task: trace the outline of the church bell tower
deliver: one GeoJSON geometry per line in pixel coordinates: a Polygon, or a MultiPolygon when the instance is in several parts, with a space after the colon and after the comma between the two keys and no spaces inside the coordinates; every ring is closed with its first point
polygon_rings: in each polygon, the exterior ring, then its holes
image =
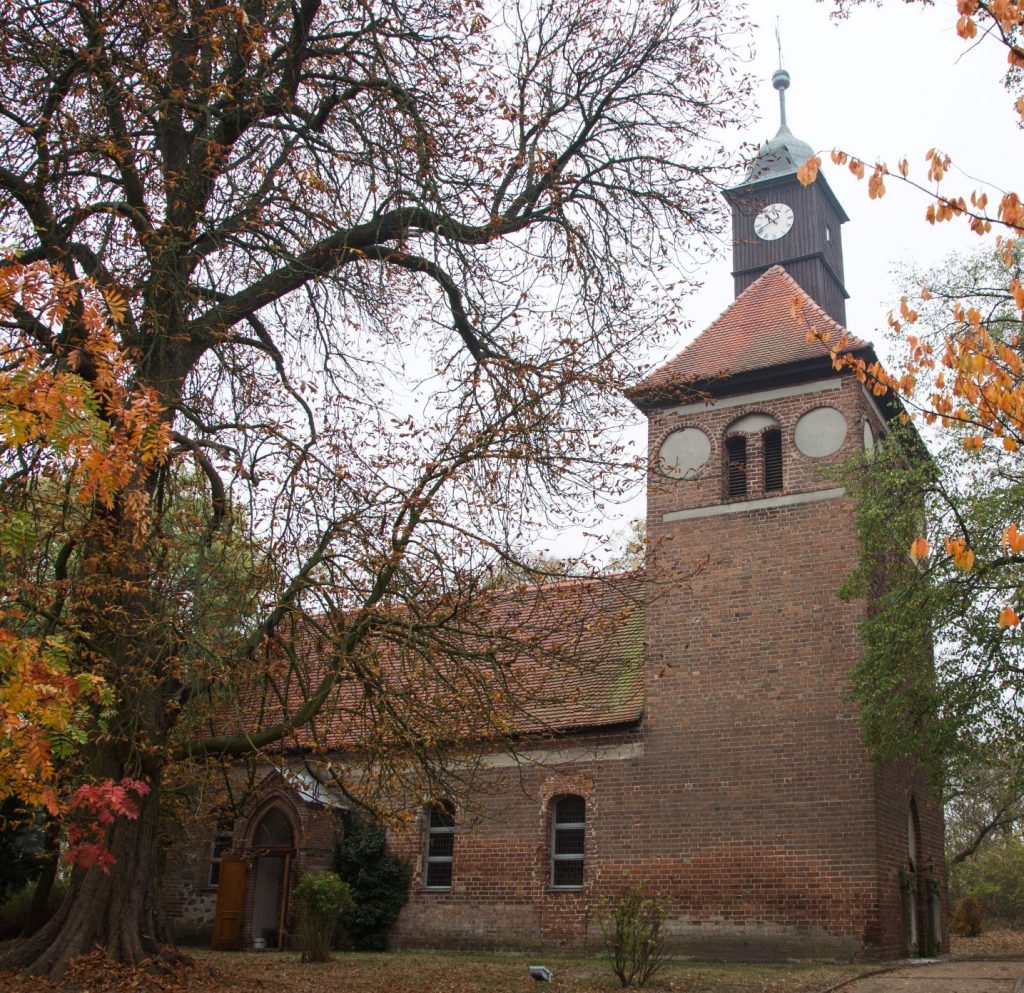
{"type": "Polygon", "coordinates": [[[779,94],[780,126],[776,135],[762,146],[742,183],[724,192],[731,206],[734,239],[733,270],[736,297],[773,265],[782,265],[798,283],[838,324],[845,324],[845,301],[848,296],[844,284],[841,225],[849,219],[822,175],[813,184],[804,187],[797,177],[797,170],[814,152],[811,146],[795,137],[787,125],[785,97],[791,78],[783,68],[775,72],[771,81],[779,94]]]}
{"type": "MultiPolygon", "coordinates": [[[[780,98],[781,126],[759,152],[742,182],[725,193],[733,212],[735,300],[687,348],[653,371],[628,394],[648,420],[648,454],[644,748],[659,764],[656,793],[648,801],[659,817],[636,844],[654,859],[676,850],[677,933],[684,946],[700,954],[728,946],[763,955],[838,956],[907,954],[909,925],[941,920],[941,908],[926,893],[942,893],[942,812],[921,773],[908,766],[873,767],[863,744],[848,674],[861,654],[859,627],[868,615],[866,601],[840,601],[837,590],[858,562],[857,512],[839,471],[848,459],[875,446],[898,410],[833,362],[811,327],[867,363],[877,360],[872,345],[846,332],[841,226],[848,218],[821,174],[806,188],[796,174],[813,150],[789,131],[784,110],[789,75],[781,69],[772,78],[780,98]],[[902,861],[912,812],[916,839],[939,870],[910,894],[902,861]]],[[[928,949],[942,946],[941,922],[929,931],[928,949]]]]}

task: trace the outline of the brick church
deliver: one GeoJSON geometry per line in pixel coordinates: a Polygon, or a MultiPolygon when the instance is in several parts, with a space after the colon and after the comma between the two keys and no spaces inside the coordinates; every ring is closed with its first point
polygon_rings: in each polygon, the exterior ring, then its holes
{"type": "MultiPolygon", "coordinates": [[[[795,170],[813,151],[790,133],[785,120],[786,72],[773,78],[783,111],[778,134],[762,147],[743,183],[725,192],[732,209],[736,300],[688,348],[649,375],[629,396],[648,421],[647,567],[639,573],[520,591],[508,622],[521,625],[529,612],[560,612],[583,631],[561,701],[549,697],[512,756],[501,751],[484,757],[490,788],[468,804],[464,798],[425,805],[412,828],[394,833],[390,845],[413,865],[412,893],[391,935],[393,946],[584,950],[597,942],[596,904],[640,880],[667,900],[666,933],[673,952],[713,957],[886,957],[932,953],[946,947],[942,810],[922,774],[908,763],[873,767],[862,744],[847,674],[859,657],[858,629],[869,604],[840,602],[835,592],[858,558],[853,502],[828,470],[878,443],[894,413],[806,339],[809,324],[840,338],[846,317],[840,226],[848,219],[824,178],[803,188],[795,170]]],[[[177,934],[211,932],[216,947],[284,946],[294,914],[288,897],[301,872],[328,866],[346,804],[308,774],[270,772],[241,819],[213,823],[169,852],[165,872],[166,917],[177,934]]],[[[847,350],[873,360],[871,345],[850,335],[847,350]]]]}

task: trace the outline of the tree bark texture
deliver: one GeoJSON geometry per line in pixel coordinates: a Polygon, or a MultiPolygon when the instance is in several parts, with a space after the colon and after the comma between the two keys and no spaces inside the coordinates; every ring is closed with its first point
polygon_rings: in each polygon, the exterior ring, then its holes
{"type": "Polygon", "coordinates": [[[118,818],[110,829],[109,848],[116,860],[108,873],[96,868],[74,870],[67,896],[55,916],[39,931],[0,963],[2,969],[24,967],[29,972],[55,979],[63,975],[72,959],[101,947],[111,960],[136,965],[166,953],[169,940],[160,910],[156,858],[157,831],[159,812],[159,782],[151,782],[151,792],[138,800],[138,819],[118,818]]]}

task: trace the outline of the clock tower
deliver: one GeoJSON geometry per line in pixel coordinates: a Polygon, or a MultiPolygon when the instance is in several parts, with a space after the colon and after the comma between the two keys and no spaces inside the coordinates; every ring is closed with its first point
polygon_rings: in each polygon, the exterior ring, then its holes
{"type": "Polygon", "coordinates": [[[804,187],[797,178],[797,170],[814,152],[811,146],[795,137],[786,123],[785,93],[790,83],[789,73],[779,68],[771,79],[779,94],[781,123],[776,135],[762,146],[742,184],[724,192],[731,206],[734,239],[733,270],[736,297],[772,266],[781,264],[822,309],[838,323],[845,326],[845,301],[848,296],[844,284],[840,226],[849,219],[820,172],[814,184],[804,187]]]}
{"type": "Polygon", "coordinates": [[[858,514],[840,470],[851,458],[869,453],[900,411],[897,401],[876,396],[808,332],[813,328],[868,365],[878,360],[871,344],[847,331],[840,228],[847,218],[822,174],[804,188],[796,171],[814,152],[789,131],[784,113],[788,73],[780,69],[772,79],[780,94],[781,127],[761,149],[742,182],[725,193],[733,210],[735,300],[685,349],[654,370],[628,394],[648,420],[647,560],[646,564],[644,753],[656,771],[649,794],[638,793],[638,808],[659,813],[631,836],[630,866],[650,858],[679,906],[673,932],[682,947],[713,954],[727,943],[742,943],[747,956],[931,954],[945,947],[942,809],[923,768],[909,761],[874,766],[863,744],[849,674],[862,654],[860,630],[872,607],[868,599],[842,600],[837,591],[858,563],[858,514]]]}

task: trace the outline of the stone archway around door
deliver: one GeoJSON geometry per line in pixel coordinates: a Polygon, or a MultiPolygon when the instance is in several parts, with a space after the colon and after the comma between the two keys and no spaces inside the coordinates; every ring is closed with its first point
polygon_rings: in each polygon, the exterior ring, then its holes
{"type": "Polygon", "coordinates": [[[252,859],[254,868],[252,890],[251,932],[254,944],[261,940],[265,947],[281,949],[285,945],[291,883],[291,867],[295,852],[294,830],[291,821],[280,807],[273,806],[261,817],[252,836],[252,859]]]}

